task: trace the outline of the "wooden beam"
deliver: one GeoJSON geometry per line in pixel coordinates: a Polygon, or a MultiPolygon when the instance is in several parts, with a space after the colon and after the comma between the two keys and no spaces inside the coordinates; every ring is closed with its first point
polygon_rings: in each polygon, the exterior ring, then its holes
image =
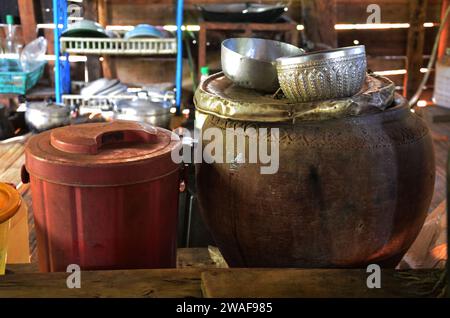
{"type": "Polygon", "coordinates": [[[303,20],[305,31],[306,39],[314,44],[318,48],[325,48],[329,47],[333,48],[337,47],[337,34],[334,28],[337,18],[337,9],[336,0],[302,0],[303,20]]]}
{"type": "Polygon", "coordinates": [[[66,281],[68,274],[63,272],[57,273],[30,273],[5,275],[0,277],[0,297],[33,297],[68,298],[117,297],[182,298],[202,298],[200,284],[201,269],[156,269],[154,270],[125,270],[103,271],[82,271],[82,288],[67,289],[66,281]]]}
{"type": "Polygon", "coordinates": [[[202,290],[204,298],[333,298],[409,298],[442,296],[444,286],[439,285],[433,290],[444,270],[421,270],[399,271],[388,269],[381,269],[381,288],[368,288],[367,282],[369,275],[365,269],[265,269],[232,268],[234,269],[224,269],[204,270],[201,275],[202,290]]]}
{"type": "Polygon", "coordinates": [[[409,4],[410,16],[410,27],[408,31],[407,50],[407,63],[406,67],[407,71],[407,76],[405,76],[403,95],[408,98],[412,97],[418,88],[423,76],[420,71],[423,62],[423,58],[425,31],[424,25],[425,21],[428,0],[411,0],[409,4]]]}
{"type": "MultiPolygon", "coordinates": [[[[98,56],[94,56],[90,55],[91,56],[87,56],[87,60],[86,64],[88,71],[89,81],[96,80],[102,76],[102,66],[99,60],[98,56]]],[[[87,1],[83,2],[84,16],[87,19],[96,21],[99,19],[98,0],[93,0],[91,1],[87,1]]]]}
{"type": "MultiPolygon", "coordinates": [[[[445,55],[446,48],[450,47],[450,17],[449,17],[443,30],[441,34],[441,38],[440,40],[438,54],[438,58],[440,58],[445,55]]],[[[450,0],[442,0],[441,19],[442,22],[443,20],[447,9],[450,5],[450,0]]]]}
{"type": "Polygon", "coordinates": [[[225,298],[303,298],[334,298],[338,297],[351,298],[383,298],[396,297],[409,298],[442,296],[443,285],[438,282],[444,270],[420,270],[400,271],[384,269],[381,272],[381,288],[368,288],[366,283],[370,274],[364,269],[247,269],[243,268],[227,269],[195,268],[184,268],[182,269],[156,269],[97,271],[83,271],[81,275],[82,288],[67,288],[66,281],[70,274],[64,272],[54,273],[34,273],[17,271],[0,277],[0,297],[17,298],[71,298],[75,297],[93,298],[137,297],[192,298],[210,297],[225,298]]]}
{"type": "MultiPolygon", "coordinates": [[[[115,78],[117,77],[115,67],[115,62],[114,57],[106,56],[103,57],[103,61],[101,64],[103,72],[103,76],[107,78],[115,78]]],[[[108,6],[108,0],[97,0],[98,20],[98,21],[102,26],[106,27],[106,24],[107,26],[109,21],[108,6]]]]}
{"type": "Polygon", "coordinates": [[[31,0],[17,0],[22,28],[23,39],[25,44],[30,42],[36,38],[37,22],[36,15],[37,11],[40,7],[39,1],[31,0]]]}

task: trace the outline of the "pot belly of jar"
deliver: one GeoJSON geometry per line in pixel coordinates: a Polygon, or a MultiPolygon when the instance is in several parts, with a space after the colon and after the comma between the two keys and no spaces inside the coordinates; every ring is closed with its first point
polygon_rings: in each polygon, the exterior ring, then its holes
{"type": "MultiPolygon", "coordinates": [[[[414,240],[423,224],[432,195],[434,182],[434,160],[431,139],[421,121],[407,119],[397,127],[386,127],[386,134],[357,128],[341,132],[348,135],[348,142],[320,143],[329,134],[327,128],[290,128],[280,131],[279,170],[274,174],[260,174],[260,164],[245,163],[238,165],[226,163],[201,164],[197,166],[198,193],[201,212],[225,259],[232,267],[358,267],[373,263],[388,267],[395,266],[414,240]],[[359,143],[361,134],[377,134],[374,140],[384,140],[378,144],[359,143]],[[316,135],[314,142],[303,142],[316,135]],[[394,136],[404,136],[399,139],[394,136]]],[[[204,128],[215,126],[223,122],[206,121],[204,128]]],[[[338,127],[327,127],[333,130],[338,127]]]]}

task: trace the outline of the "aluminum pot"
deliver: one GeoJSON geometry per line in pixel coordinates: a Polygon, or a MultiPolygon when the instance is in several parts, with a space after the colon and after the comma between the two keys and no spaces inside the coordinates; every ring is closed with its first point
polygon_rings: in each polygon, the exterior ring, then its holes
{"type": "Polygon", "coordinates": [[[25,120],[30,130],[37,132],[39,132],[58,127],[68,125],[70,122],[70,107],[63,104],[52,103],[44,102],[38,102],[34,103],[28,103],[25,115],[25,120]]]}
{"type": "Polygon", "coordinates": [[[254,38],[231,38],[223,41],[221,47],[221,64],[224,74],[231,80],[239,86],[266,92],[271,93],[275,92],[280,86],[276,68],[276,59],[279,58],[304,54],[304,50],[290,44],[282,42],[270,40],[254,38]]]}
{"type": "Polygon", "coordinates": [[[169,129],[172,115],[170,112],[171,104],[168,100],[151,98],[147,93],[142,93],[132,100],[122,99],[124,100],[119,100],[115,106],[114,119],[127,120],[148,123],[155,126],[169,129]]]}

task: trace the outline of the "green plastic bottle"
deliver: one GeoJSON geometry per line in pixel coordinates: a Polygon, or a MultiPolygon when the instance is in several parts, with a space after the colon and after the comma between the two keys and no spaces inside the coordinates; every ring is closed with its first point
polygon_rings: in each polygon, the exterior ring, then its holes
{"type": "Polygon", "coordinates": [[[14,17],[11,15],[7,15],[6,17],[5,48],[5,53],[16,53],[15,38],[15,31],[16,29],[14,23],[14,17]]]}

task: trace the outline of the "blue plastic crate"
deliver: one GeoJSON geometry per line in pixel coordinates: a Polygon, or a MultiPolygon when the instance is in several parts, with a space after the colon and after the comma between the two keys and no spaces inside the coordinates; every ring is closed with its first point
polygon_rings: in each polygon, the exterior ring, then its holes
{"type": "Polygon", "coordinates": [[[24,95],[30,89],[36,85],[39,80],[42,76],[46,63],[46,61],[42,61],[37,65],[30,71],[26,72],[22,71],[20,67],[20,61],[11,59],[0,59],[0,65],[11,65],[16,67],[10,67],[8,71],[0,71],[0,94],[15,94],[24,95]]]}

